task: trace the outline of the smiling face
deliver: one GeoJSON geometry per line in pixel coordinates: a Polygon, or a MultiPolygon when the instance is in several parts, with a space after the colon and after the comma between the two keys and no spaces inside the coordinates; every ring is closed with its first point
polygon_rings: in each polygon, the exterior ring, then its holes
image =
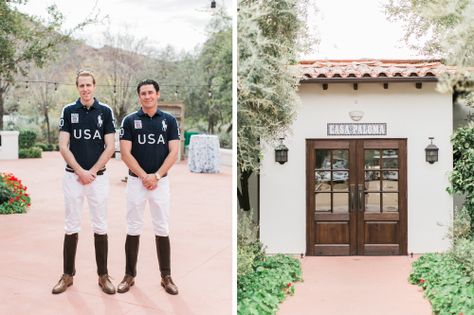
{"type": "Polygon", "coordinates": [[[138,95],[141,106],[142,105],[143,109],[152,109],[156,107],[157,107],[157,101],[160,95],[159,91],[156,91],[154,86],[151,84],[141,85],[138,95]]]}
{"type": "Polygon", "coordinates": [[[88,106],[92,105],[94,101],[95,84],[93,81],[93,77],[89,76],[79,76],[77,79],[77,88],[80,96],[80,100],[83,105],[88,106]]]}

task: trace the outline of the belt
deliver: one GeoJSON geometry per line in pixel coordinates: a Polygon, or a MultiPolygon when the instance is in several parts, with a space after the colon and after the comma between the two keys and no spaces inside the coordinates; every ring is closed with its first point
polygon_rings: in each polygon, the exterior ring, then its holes
{"type": "MultiPolygon", "coordinates": [[[[99,170],[96,175],[97,175],[99,176],[104,174],[106,169],[101,169],[103,170],[99,170]]],[[[65,169],[66,171],[71,173],[75,173],[74,170],[73,170],[66,168],[65,169]]]]}
{"type": "MultiPolygon", "coordinates": [[[[130,176],[138,178],[139,177],[130,170],[128,171],[130,172],[128,172],[130,176]]],[[[167,176],[167,173],[162,176],[160,177],[162,178],[167,176]]]]}

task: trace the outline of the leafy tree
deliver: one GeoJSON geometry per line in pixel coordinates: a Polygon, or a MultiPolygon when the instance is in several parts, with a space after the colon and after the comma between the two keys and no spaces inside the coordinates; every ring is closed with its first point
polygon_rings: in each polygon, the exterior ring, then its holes
{"type": "Polygon", "coordinates": [[[231,121],[232,113],[232,37],[231,17],[225,15],[222,9],[208,27],[210,34],[209,38],[204,44],[199,58],[204,76],[204,80],[209,86],[206,113],[208,125],[208,133],[215,134],[215,128],[219,123],[224,124],[231,121]]]}
{"type": "Polygon", "coordinates": [[[248,179],[253,172],[258,172],[260,166],[261,152],[261,145],[272,143],[279,137],[285,134],[295,115],[295,105],[299,102],[296,92],[299,76],[290,65],[294,63],[298,50],[302,48],[301,44],[298,40],[299,36],[304,36],[305,28],[299,17],[300,11],[297,0],[260,1],[255,0],[239,0],[238,44],[238,145],[237,152],[241,186],[238,192],[238,198],[241,209],[250,210],[248,187],[248,179]]]}
{"type": "Polygon", "coordinates": [[[105,83],[113,87],[105,90],[104,95],[114,112],[118,127],[122,120],[132,109],[135,110],[137,106],[137,99],[136,92],[134,87],[140,79],[145,67],[147,56],[149,52],[145,45],[146,39],[137,39],[130,34],[125,33],[117,34],[105,33],[105,40],[106,46],[102,48],[108,62],[104,63],[105,69],[103,69],[106,77],[105,83]]]}
{"type": "Polygon", "coordinates": [[[440,80],[439,89],[443,92],[453,92],[456,100],[470,106],[474,106],[474,74],[469,68],[474,66],[474,0],[390,0],[385,9],[390,18],[400,20],[405,23],[405,41],[413,48],[417,49],[424,55],[442,57],[447,64],[456,66],[457,72],[450,75],[446,75],[440,80]]]}
{"type": "Polygon", "coordinates": [[[63,22],[63,17],[54,4],[48,8],[49,17],[48,21],[43,21],[37,18],[20,13],[15,6],[24,4],[28,1],[22,0],[0,0],[0,130],[3,129],[3,122],[5,95],[14,82],[17,75],[27,76],[32,64],[42,68],[48,60],[49,61],[60,43],[67,41],[71,32],[88,24],[91,20],[85,21],[70,31],[65,34],[61,33],[60,29],[63,22]]]}

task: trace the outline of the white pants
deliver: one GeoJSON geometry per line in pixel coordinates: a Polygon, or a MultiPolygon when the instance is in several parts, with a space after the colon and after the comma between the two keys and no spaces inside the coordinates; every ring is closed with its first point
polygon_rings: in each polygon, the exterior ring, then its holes
{"type": "Polygon", "coordinates": [[[87,198],[89,206],[91,225],[94,233],[103,234],[107,234],[107,202],[109,191],[109,181],[107,173],[98,176],[91,184],[83,185],[78,181],[78,177],[75,173],[65,172],[63,180],[63,187],[65,206],[65,234],[71,234],[78,233],[81,229],[81,217],[84,198],[87,198]]]}
{"type": "Polygon", "coordinates": [[[169,236],[169,219],[170,197],[169,177],[165,177],[159,180],[157,189],[151,190],[147,190],[143,185],[141,179],[132,176],[128,176],[127,187],[127,221],[128,235],[141,235],[144,223],[143,218],[146,200],[148,201],[155,235],[162,236],[169,236]]]}

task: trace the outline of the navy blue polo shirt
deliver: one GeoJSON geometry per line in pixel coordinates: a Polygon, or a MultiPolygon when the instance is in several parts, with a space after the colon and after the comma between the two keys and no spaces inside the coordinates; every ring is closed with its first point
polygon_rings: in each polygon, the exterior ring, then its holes
{"type": "MultiPolygon", "coordinates": [[[[110,107],[94,98],[94,103],[88,108],[81,103],[79,99],[74,103],[65,106],[62,111],[59,124],[60,130],[70,133],[70,139],[69,148],[78,163],[83,169],[88,170],[95,164],[105,149],[104,135],[111,133],[115,133],[114,118],[113,113],[110,107]]],[[[68,164],[67,168],[72,169],[68,164]]]]}
{"type": "Polygon", "coordinates": [[[142,169],[147,173],[156,173],[161,166],[169,153],[168,142],[172,140],[179,140],[180,135],[178,125],[176,119],[170,114],[162,111],[158,109],[154,116],[150,117],[141,109],[128,115],[123,119],[120,132],[120,140],[127,140],[132,142],[131,154],[137,161],[142,169]]]}

